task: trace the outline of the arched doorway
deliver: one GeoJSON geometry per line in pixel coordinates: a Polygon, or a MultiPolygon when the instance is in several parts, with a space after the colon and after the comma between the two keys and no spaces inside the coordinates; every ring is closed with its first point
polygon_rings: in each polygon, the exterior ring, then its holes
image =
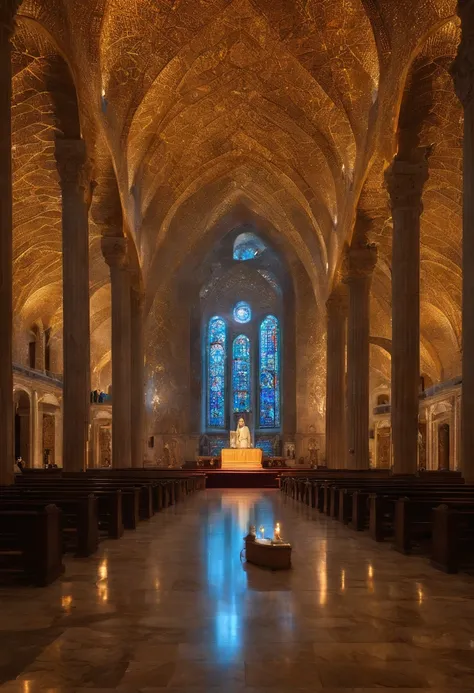
{"type": "Polygon", "coordinates": [[[32,466],[31,424],[31,407],[29,394],[24,390],[17,390],[14,395],[15,417],[14,437],[15,459],[21,457],[26,466],[32,466]]]}

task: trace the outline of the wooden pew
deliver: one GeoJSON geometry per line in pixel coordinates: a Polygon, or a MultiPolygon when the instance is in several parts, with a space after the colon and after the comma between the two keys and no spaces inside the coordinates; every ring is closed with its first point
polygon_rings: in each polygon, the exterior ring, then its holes
{"type": "Polygon", "coordinates": [[[384,489],[382,493],[370,493],[369,498],[369,532],[372,538],[377,541],[383,541],[387,538],[394,536],[395,526],[395,510],[397,502],[400,497],[405,497],[416,500],[433,502],[433,506],[442,503],[460,501],[469,502],[474,501],[474,488],[465,486],[431,489],[414,485],[402,488],[384,489]]]}
{"type": "MultiPolygon", "coordinates": [[[[98,520],[99,532],[105,532],[108,538],[117,539],[123,535],[124,529],[122,517],[123,495],[120,489],[95,489],[92,494],[98,498],[98,520]]],[[[55,483],[50,485],[43,484],[17,485],[2,488],[0,494],[4,498],[15,497],[16,494],[21,494],[20,498],[26,500],[43,499],[72,500],[89,495],[91,491],[90,486],[85,487],[55,483]]]]}
{"type": "Polygon", "coordinates": [[[53,490],[61,492],[76,493],[80,491],[83,493],[96,493],[99,497],[102,493],[121,491],[122,510],[121,510],[123,526],[127,529],[135,529],[138,525],[140,517],[140,487],[110,483],[92,484],[86,480],[64,479],[56,479],[58,480],[43,481],[31,484],[20,483],[18,487],[23,488],[29,492],[38,492],[42,490],[53,490]]]}
{"type": "Polygon", "coordinates": [[[467,510],[456,509],[446,504],[442,504],[433,510],[433,527],[431,561],[433,566],[447,573],[456,573],[463,567],[472,567],[474,560],[474,508],[467,510]]]}
{"type": "Polygon", "coordinates": [[[7,511],[36,511],[41,511],[48,504],[54,505],[60,509],[62,553],[73,548],[77,557],[86,557],[93,554],[97,550],[99,541],[98,522],[98,499],[91,494],[87,496],[71,499],[52,498],[32,500],[24,500],[24,493],[16,497],[12,495],[7,499],[0,497],[0,511],[7,511]]]}
{"type": "Polygon", "coordinates": [[[46,504],[45,508],[33,510],[0,510],[0,579],[12,581],[18,578],[36,586],[45,586],[56,580],[64,571],[60,546],[61,542],[60,511],[56,506],[46,504]]]}

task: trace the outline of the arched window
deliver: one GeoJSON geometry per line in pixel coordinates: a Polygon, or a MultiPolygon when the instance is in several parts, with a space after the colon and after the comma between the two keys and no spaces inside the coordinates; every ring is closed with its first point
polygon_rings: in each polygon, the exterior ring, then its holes
{"type": "Polygon", "coordinates": [[[233,251],[233,260],[244,261],[251,260],[256,258],[264,251],[266,247],[265,245],[258,236],[251,232],[243,232],[238,235],[234,242],[233,251]]]}
{"type": "Polygon", "coordinates": [[[261,322],[260,331],[259,370],[260,374],[259,417],[261,428],[275,428],[280,427],[280,333],[278,319],[270,314],[261,322]]]}
{"type": "Polygon", "coordinates": [[[232,378],[233,398],[233,412],[246,412],[250,411],[250,392],[251,388],[250,369],[250,341],[248,337],[244,335],[240,335],[234,339],[233,346],[232,378]]]}
{"type": "Polygon", "coordinates": [[[222,318],[215,316],[209,320],[208,335],[208,409],[207,415],[209,427],[221,428],[225,426],[225,383],[226,361],[226,324],[222,318]]]}

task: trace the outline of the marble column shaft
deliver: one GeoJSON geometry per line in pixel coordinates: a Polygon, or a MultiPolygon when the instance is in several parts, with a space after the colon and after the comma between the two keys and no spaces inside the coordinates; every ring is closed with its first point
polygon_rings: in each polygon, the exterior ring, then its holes
{"type": "Polygon", "coordinates": [[[423,187],[428,178],[428,162],[426,148],[413,151],[413,157],[409,162],[396,157],[385,175],[392,213],[393,230],[392,239],[392,340],[391,363],[391,419],[393,450],[393,470],[395,474],[411,475],[417,473],[420,365],[420,218],[422,211],[422,199],[423,187]]]}
{"type": "Polygon", "coordinates": [[[131,467],[131,318],[130,273],[128,269],[127,240],[123,237],[102,236],[102,251],[106,261],[110,268],[112,304],[112,468],[126,468],[131,467]]]}
{"type": "Polygon", "coordinates": [[[370,288],[372,275],[377,259],[377,251],[374,245],[352,247],[347,255],[345,283],[349,286],[349,306],[347,336],[347,448],[346,456],[348,468],[361,469],[369,469],[369,343],[370,321],[370,288]]]}
{"type": "Polygon", "coordinates": [[[13,483],[14,449],[13,384],[12,355],[13,333],[13,316],[12,303],[13,299],[12,270],[13,237],[12,224],[12,163],[11,152],[12,142],[11,119],[12,80],[11,54],[12,50],[11,39],[14,29],[14,17],[20,2],[13,0],[3,0],[0,4],[0,485],[13,483]]]}
{"type": "Polygon", "coordinates": [[[139,289],[132,288],[131,293],[131,420],[132,424],[131,429],[131,461],[133,467],[143,467],[145,450],[144,440],[145,408],[144,365],[144,296],[139,289]]]}
{"type": "Polygon", "coordinates": [[[464,109],[463,170],[463,229],[462,252],[462,395],[461,418],[461,443],[460,458],[461,470],[466,481],[474,482],[474,326],[474,145],[474,0],[459,0],[457,9],[461,22],[461,40],[456,58],[451,69],[455,89],[464,109]]]}
{"type": "Polygon", "coordinates": [[[63,397],[63,466],[66,471],[76,472],[84,470],[86,465],[90,399],[90,314],[89,291],[89,245],[88,220],[90,183],[85,143],[80,139],[74,140],[56,139],[56,156],[62,192],[62,239],[63,261],[63,362],[64,374],[63,397]]]}
{"type": "Polygon", "coordinates": [[[327,310],[327,368],[326,391],[326,461],[329,468],[344,468],[347,456],[345,409],[345,360],[346,338],[347,300],[347,288],[340,284],[332,292],[326,304],[327,310]]]}

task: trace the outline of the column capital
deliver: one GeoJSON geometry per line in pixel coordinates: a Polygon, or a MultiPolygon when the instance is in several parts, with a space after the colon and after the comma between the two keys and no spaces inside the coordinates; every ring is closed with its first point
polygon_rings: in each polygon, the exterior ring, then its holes
{"type": "Polygon", "coordinates": [[[102,253],[107,264],[111,267],[116,267],[124,270],[128,265],[128,243],[126,237],[102,236],[101,241],[101,247],[102,253]]]}
{"type": "Polygon", "coordinates": [[[394,159],[384,175],[386,187],[390,197],[390,204],[392,212],[403,209],[416,211],[420,215],[422,212],[422,195],[424,186],[429,176],[429,167],[428,163],[431,152],[431,147],[420,147],[414,153],[413,159],[410,161],[403,160],[397,155],[394,159]]]}
{"type": "Polygon", "coordinates": [[[463,106],[466,107],[470,104],[474,96],[474,0],[458,0],[457,13],[461,21],[461,40],[459,45],[457,54],[451,66],[450,72],[453,79],[455,91],[463,106]]]}
{"type": "Polygon", "coordinates": [[[344,257],[343,266],[344,283],[347,284],[360,279],[370,278],[377,263],[378,252],[376,244],[370,243],[370,244],[352,247],[347,250],[344,257]]]}
{"type": "Polygon", "coordinates": [[[0,41],[5,39],[9,40],[13,35],[15,27],[15,17],[22,0],[3,0],[0,4],[0,41]]]}
{"type": "Polygon", "coordinates": [[[60,179],[60,184],[63,190],[70,187],[88,189],[91,183],[91,165],[87,155],[86,146],[84,140],[80,139],[61,139],[57,138],[55,144],[55,156],[60,179]]]}
{"type": "Polygon", "coordinates": [[[348,296],[347,287],[343,284],[339,284],[335,287],[334,287],[326,302],[327,312],[328,316],[339,316],[344,317],[347,315],[348,305],[348,296]]]}

